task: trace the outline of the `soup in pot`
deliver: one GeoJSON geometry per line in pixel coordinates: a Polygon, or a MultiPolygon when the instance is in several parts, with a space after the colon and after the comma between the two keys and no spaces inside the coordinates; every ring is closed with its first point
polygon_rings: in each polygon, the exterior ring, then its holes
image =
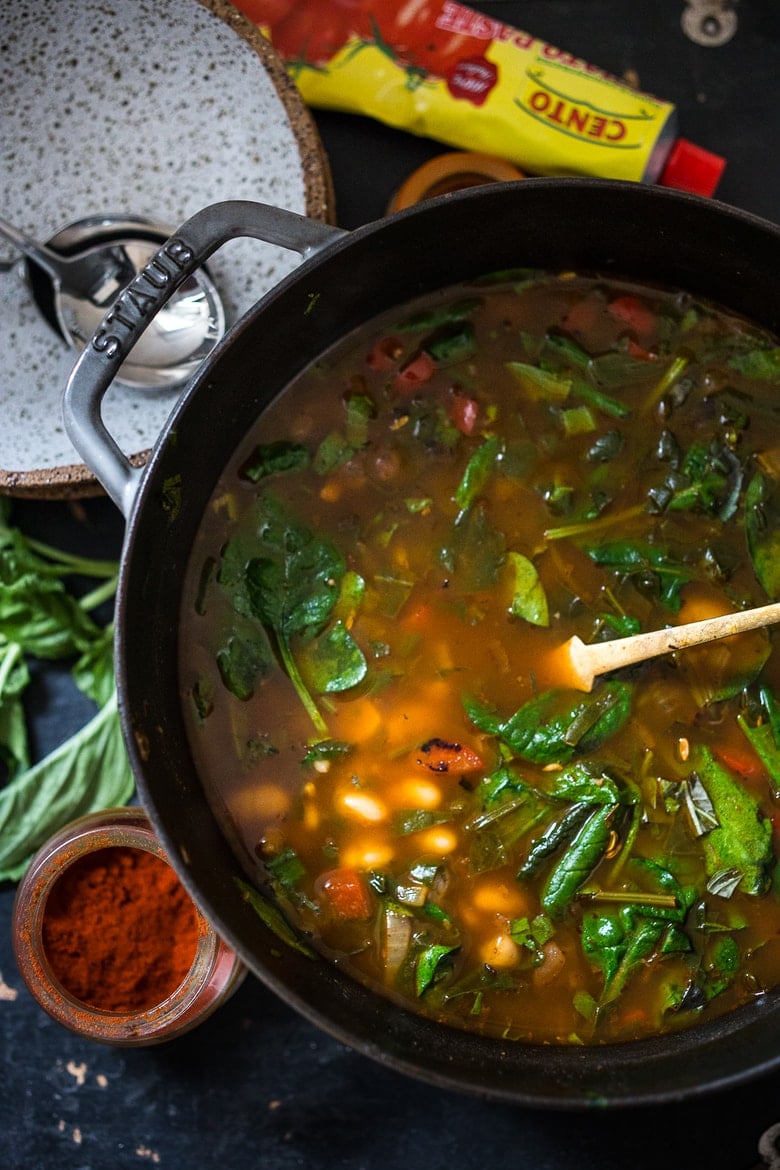
{"type": "Polygon", "coordinates": [[[534,1043],[593,1044],[637,1038],[690,1025],[765,994],[780,981],[780,903],[776,865],[780,786],[780,666],[771,629],[740,635],[615,671],[584,692],[559,648],[575,634],[585,642],[618,638],[766,603],[780,596],[780,403],[780,346],[766,332],[688,294],[588,275],[513,271],[439,293],[357,331],[301,374],[263,414],[220,480],[195,543],[185,588],[180,654],[183,705],[194,757],[213,807],[244,861],[247,896],[269,922],[280,909],[306,945],[410,1010],[460,1028],[534,1043]]]}

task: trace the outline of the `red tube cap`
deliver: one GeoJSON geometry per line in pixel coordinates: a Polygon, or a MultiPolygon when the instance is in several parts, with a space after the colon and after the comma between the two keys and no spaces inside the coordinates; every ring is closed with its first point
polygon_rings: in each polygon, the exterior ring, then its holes
{"type": "Polygon", "coordinates": [[[685,139],[678,139],[674,145],[659,180],[660,185],[708,197],[713,195],[726,165],[726,160],[715,154],[704,149],[685,139]]]}

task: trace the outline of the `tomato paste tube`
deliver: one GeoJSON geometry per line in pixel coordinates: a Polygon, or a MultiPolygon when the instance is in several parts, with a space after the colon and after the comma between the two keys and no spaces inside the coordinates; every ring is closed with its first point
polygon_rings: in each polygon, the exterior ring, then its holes
{"type": "Polygon", "coordinates": [[[450,0],[235,0],[236,6],[262,28],[284,60],[304,100],[311,106],[367,115],[387,124],[458,147],[505,158],[530,173],[550,175],[585,175],[664,184],[708,195],[715,191],[725,160],[677,137],[675,106],[636,90],[610,74],[527,33],[450,0]]]}

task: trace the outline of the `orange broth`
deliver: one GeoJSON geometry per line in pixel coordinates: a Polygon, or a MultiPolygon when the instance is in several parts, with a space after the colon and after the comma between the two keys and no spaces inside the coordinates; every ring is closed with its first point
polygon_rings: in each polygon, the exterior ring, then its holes
{"type": "Polygon", "coordinates": [[[458,1027],[536,1043],[604,1043],[684,1027],[762,995],[780,981],[780,909],[774,868],[780,765],[780,674],[772,631],[759,631],[619,671],[582,693],[555,651],[575,633],[585,642],[613,638],[764,603],[780,589],[780,560],[774,539],[780,468],[780,348],[763,330],[686,294],[586,275],[510,272],[446,291],[370,324],[314,363],[266,410],[219,482],[194,549],[186,583],[180,658],[184,708],[195,759],[211,802],[253,880],[315,947],[355,977],[418,1012],[458,1027]]]}

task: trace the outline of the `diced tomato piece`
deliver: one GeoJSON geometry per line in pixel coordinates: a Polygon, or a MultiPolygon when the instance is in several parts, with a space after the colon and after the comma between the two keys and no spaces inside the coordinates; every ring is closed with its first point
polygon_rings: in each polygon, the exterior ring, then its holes
{"type": "Polygon", "coordinates": [[[472,749],[460,743],[439,738],[433,738],[423,743],[415,755],[416,763],[438,773],[449,773],[460,775],[478,770],[483,767],[482,758],[472,749]]]}
{"type": "Polygon", "coordinates": [[[400,623],[404,629],[416,630],[420,630],[426,627],[432,619],[433,611],[431,605],[427,604],[419,604],[408,610],[404,611],[400,619],[400,623]]]}
{"type": "Polygon", "coordinates": [[[724,765],[728,768],[742,776],[749,777],[757,775],[763,770],[758,758],[746,747],[743,752],[737,747],[727,744],[717,748],[715,753],[724,765]]]}
{"type": "Polygon", "coordinates": [[[630,356],[638,360],[652,362],[657,360],[657,354],[649,351],[632,339],[629,339],[627,349],[630,356]]]}
{"type": "Polygon", "coordinates": [[[587,297],[574,303],[568,311],[561,324],[563,329],[574,334],[581,334],[589,332],[595,324],[597,316],[603,309],[603,300],[592,297],[587,297]]]}
{"type": "Polygon", "coordinates": [[[408,362],[395,377],[395,389],[402,393],[411,393],[419,386],[430,380],[436,368],[435,360],[427,352],[423,351],[408,362]]]}
{"type": "Polygon", "coordinates": [[[402,344],[396,337],[388,336],[378,341],[367,356],[366,361],[369,367],[373,370],[380,371],[392,368],[402,353],[402,344]]]}
{"type": "Polygon", "coordinates": [[[478,417],[479,409],[478,403],[473,399],[464,395],[454,395],[450,407],[450,416],[457,429],[466,435],[472,434],[478,417]]]}
{"type": "Polygon", "coordinates": [[[294,5],[294,0],[237,0],[235,6],[256,24],[273,26],[287,17],[290,13],[294,5]]]}
{"type": "Polygon", "coordinates": [[[357,870],[343,867],[329,871],[321,875],[317,882],[317,894],[327,902],[335,915],[344,920],[366,920],[371,916],[373,907],[370,892],[364,878],[357,870]]]}
{"type": "Polygon", "coordinates": [[[650,335],[654,330],[656,319],[655,313],[636,296],[627,295],[615,299],[609,303],[608,308],[611,315],[623,322],[639,336],[644,337],[650,335]]]}

